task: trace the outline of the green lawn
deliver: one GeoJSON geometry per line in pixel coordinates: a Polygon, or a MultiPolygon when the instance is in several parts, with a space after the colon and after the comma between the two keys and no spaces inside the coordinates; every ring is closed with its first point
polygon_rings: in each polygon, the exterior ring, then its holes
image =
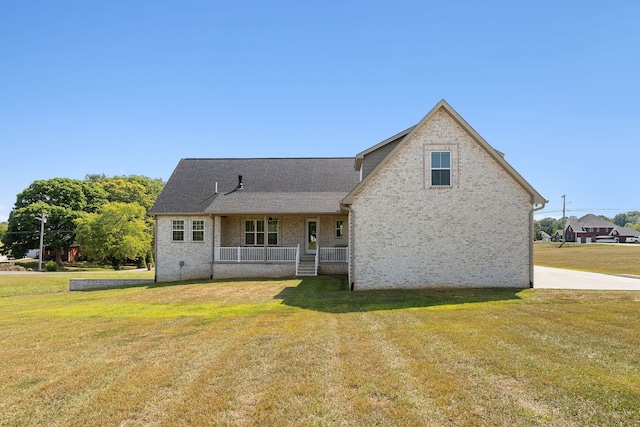
{"type": "MultiPolygon", "coordinates": [[[[560,425],[565,426],[640,425],[640,293],[496,289],[385,291],[346,292],[346,280],[338,275],[318,278],[253,281],[206,281],[71,293],[43,284],[45,291],[1,292],[0,305],[0,426],[173,425],[272,425],[406,426],[427,425],[503,426],[560,425]]],[[[6,276],[0,276],[0,290],[5,289],[6,276]]]]}
{"type": "Polygon", "coordinates": [[[640,275],[640,245],[634,244],[584,244],[568,243],[560,247],[559,243],[546,243],[536,242],[534,246],[534,263],[539,266],[562,268],[611,274],[627,274],[640,275]]]}

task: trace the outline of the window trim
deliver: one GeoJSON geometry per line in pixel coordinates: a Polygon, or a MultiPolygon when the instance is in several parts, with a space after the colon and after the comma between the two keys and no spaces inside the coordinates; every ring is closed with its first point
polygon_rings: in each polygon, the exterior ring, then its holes
{"type": "Polygon", "coordinates": [[[191,224],[191,241],[200,243],[205,241],[205,231],[206,227],[204,219],[192,219],[191,224]],[[201,233],[202,237],[201,239],[196,239],[196,232],[201,233]],[[202,228],[200,229],[196,229],[196,222],[201,223],[202,228]]]}
{"type": "Polygon", "coordinates": [[[344,236],[344,220],[336,220],[335,231],[335,238],[340,239],[342,239],[344,236]]]}
{"type": "Polygon", "coordinates": [[[184,219],[172,219],[172,242],[184,242],[185,240],[185,232],[186,228],[184,219]],[[181,237],[180,239],[176,239],[176,233],[181,233],[181,237]],[[181,228],[177,228],[178,223],[181,223],[181,228]]]}
{"type": "Polygon", "coordinates": [[[430,174],[429,172],[430,180],[430,185],[433,187],[452,187],[452,152],[447,150],[433,150],[429,152],[430,164],[430,174]],[[439,154],[441,158],[442,154],[448,154],[448,167],[443,167],[441,164],[437,167],[434,166],[433,161],[434,154],[439,154]],[[434,172],[444,172],[448,172],[448,178],[449,184],[443,184],[439,183],[434,185],[434,172]]]}
{"type": "MultiPolygon", "coordinates": [[[[459,167],[460,158],[459,143],[444,144],[432,143],[425,143],[423,146],[423,189],[444,190],[456,188],[460,188],[460,165],[459,167]],[[450,152],[450,158],[449,171],[450,185],[434,185],[432,182],[432,153],[436,152],[450,152]]],[[[435,168],[435,170],[442,170],[442,168],[435,168]]]]}
{"type": "Polygon", "coordinates": [[[248,218],[243,221],[243,240],[244,246],[254,247],[269,246],[274,247],[280,245],[280,228],[278,219],[259,218],[248,218]],[[247,235],[253,235],[253,243],[247,243],[247,235]],[[275,223],[276,231],[269,231],[269,226],[275,223]],[[252,230],[247,231],[247,223],[253,223],[252,230]],[[269,238],[275,236],[276,242],[274,243],[269,243],[269,238]],[[262,223],[262,230],[260,230],[259,223],[262,223]]]}

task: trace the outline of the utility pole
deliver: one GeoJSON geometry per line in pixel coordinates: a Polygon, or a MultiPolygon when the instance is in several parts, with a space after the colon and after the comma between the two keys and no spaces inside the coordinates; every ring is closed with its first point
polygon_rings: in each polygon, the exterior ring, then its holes
{"type": "Polygon", "coordinates": [[[566,243],[565,242],[566,219],[566,212],[565,208],[566,204],[566,196],[564,193],[561,197],[563,198],[563,209],[562,220],[563,224],[562,239],[562,244],[566,243]]]}
{"type": "Polygon", "coordinates": [[[42,271],[43,246],[44,229],[44,225],[46,222],[46,215],[43,211],[40,217],[37,218],[41,220],[40,238],[39,253],[39,258],[38,271],[42,271]]]}

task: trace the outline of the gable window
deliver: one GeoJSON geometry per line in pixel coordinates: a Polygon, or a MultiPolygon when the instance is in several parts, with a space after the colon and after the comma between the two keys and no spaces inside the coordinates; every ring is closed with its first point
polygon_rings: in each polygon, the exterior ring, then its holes
{"type": "Polygon", "coordinates": [[[341,238],[344,236],[344,232],[343,225],[344,225],[342,220],[338,220],[337,222],[336,220],[336,227],[335,234],[336,238],[341,238]]]}
{"type": "Polygon", "coordinates": [[[438,151],[436,152],[431,152],[431,186],[451,186],[451,151],[438,151]]]}
{"type": "Polygon", "coordinates": [[[193,220],[192,223],[192,241],[204,241],[204,229],[205,225],[204,220],[193,220]]]}
{"type": "Polygon", "coordinates": [[[184,220],[173,220],[172,223],[172,240],[175,241],[184,241],[184,234],[185,224],[184,220]]]}

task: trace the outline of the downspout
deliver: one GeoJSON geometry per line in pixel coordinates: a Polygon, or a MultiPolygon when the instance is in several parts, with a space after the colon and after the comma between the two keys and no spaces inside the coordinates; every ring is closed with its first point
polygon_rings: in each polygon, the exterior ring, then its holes
{"type": "MultiPolygon", "coordinates": [[[[210,214],[212,221],[211,243],[212,253],[211,257],[210,278],[212,281],[214,273],[215,249],[215,226],[216,226],[214,214],[210,214]]],[[[216,184],[216,193],[217,191],[217,182],[216,184]]]]}
{"type": "Polygon", "coordinates": [[[155,224],[154,231],[154,246],[153,250],[154,254],[154,262],[155,266],[154,271],[154,282],[158,283],[157,282],[158,252],[158,221],[157,216],[153,216],[155,224]]]}
{"type": "Polygon", "coordinates": [[[532,209],[530,210],[529,227],[529,255],[530,277],[530,288],[533,288],[534,282],[534,257],[533,250],[534,252],[533,244],[534,246],[533,234],[534,230],[533,229],[533,220],[534,212],[538,211],[542,209],[546,206],[547,200],[545,200],[539,207],[535,207],[535,202],[532,206],[532,209]]]}
{"type": "Polygon", "coordinates": [[[348,212],[348,220],[349,230],[347,250],[348,252],[347,256],[348,264],[348,276],[349,290],[354,292],[354,283],[352,280],[353,251],[354,244],[355,238],[355,228],[353,219],[354,213],[350,205],[341,205],[342,208],[348,212]]]}

